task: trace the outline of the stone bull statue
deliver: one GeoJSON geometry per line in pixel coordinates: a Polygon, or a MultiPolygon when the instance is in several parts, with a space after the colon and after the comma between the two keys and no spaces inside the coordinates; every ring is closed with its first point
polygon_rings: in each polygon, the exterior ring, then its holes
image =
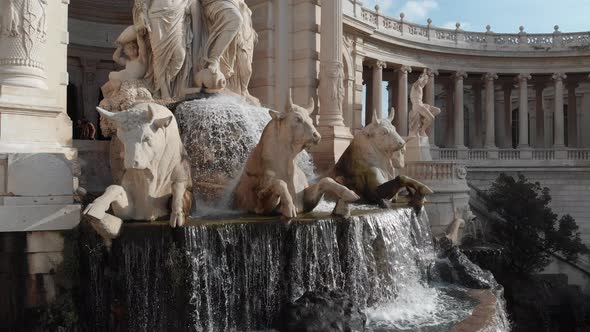
{"type": "Polygon", "coordinates": [[[92,225],[109,245],[111,239],[118,235],[123,220],[155,220],[159,218],[170,216],[170,225],[174,227],[184,225],[185,216],[190,213],[192,200],[190,168],[187,155],[181,141],[177,124],[173,114],[166,107],[152,103],[141,103],[124,112],[113,113],[97,107],[101,115],[115,123],[117,130],[117,134],[124,147],[124,171],[120,185],[110,185],[103,194],[83,210],[92,225]],[[106,212],[112,207],[113,215],[106,212]]]}
{"type": "Polygon", "coordinates": [[[404,168],[405,164],[404,156],[406,143],[392,124],[395,112],[392,107],[389,118],[379,120],[375,110],[373,114],[372,122],[355,135],[353,140],[329,174],[333,178],[338,182],[355,191],[365,201],[387,207],[391,207],[391,201],[402,202],[397,196],[401,189],[406,188],[409,193],[409,205],[419,208],[423,206],[425,196],[434,193],[431,189],[418,181],[406,176],[396,176],[396,169],[404,168]]]}
{"type": "Polygon", "coordinates": [[[289,101],[284,112],[270,111],[271,119],[263,131],[260,141],[251,153],[247,161],[239,182],[234,192],[234,199],[233,204],[235,208],[259,214],[268,214],[279,213],[288,218],[295,218],[299,212],[308,212],[314,209],[326,192],[335,197],[339,198],[341,205],[360,199],[354,192],[339,184],[330,178],[323,178],[317,183],[310,186],[305,175],[295,162],[296,156],[304,149],[319,142],[321,137],[315,128],[309,115],[314,109],[313,98],[308,108],[294,105],[289,92],[289,101]]]}

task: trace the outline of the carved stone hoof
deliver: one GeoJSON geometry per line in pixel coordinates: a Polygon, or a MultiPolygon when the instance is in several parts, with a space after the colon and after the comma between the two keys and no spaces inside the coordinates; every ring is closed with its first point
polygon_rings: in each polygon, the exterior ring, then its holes
{"type": "Polygon", "coordinates": [[[205,68],[197,73],[195,76],[195,85],[198,87],[204,87],[204,92],[209,93],[216,93],[221,91],[225,89],[227,83],[224,75],[220,71],[212,72],[209,68],[205,68]]]}
{"type": "Polygon", "coordinates": [[[105,213],[103,219],[98,219],[90,214],[86,214],[86,218],[95,231],[103,238],[106,248],[110,249],[113,239],[119,236],[121,228],[123,221],[119,218],[105,213]]]}
{"type": "Polygon", "coordinates": [[[381,199],[379,202],[379,204],[380,208],[387,209],[395,208],[394,207],[394,203],[391,201],[387,199],[381,199]]]}
{"type": "Polygon", "coordinates": [[[334,215],[344,217],[350,217],[351,213],[351,211],[350,204],[343,200],[344,199],[339,199],[332,213],[334,215]]]}

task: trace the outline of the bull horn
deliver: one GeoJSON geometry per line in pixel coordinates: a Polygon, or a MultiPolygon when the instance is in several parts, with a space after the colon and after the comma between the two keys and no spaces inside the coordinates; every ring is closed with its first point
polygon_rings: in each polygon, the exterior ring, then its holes
{"type": "Polygon", "coordinates": [[[149,121],[152,121],[154,119],[155,113],[153,109],[151,104],[148,104],[147,108],[148,110],[148,117],[149,121]]]}
{"type": "Polygon", "coordinates": [[[113,120],[116,114],[112,112],[106,110],[100,107],[96,107],[96,110],[103,116],[108,119],[113,120]]]}
{"type": "Polygon", "coordinates": [[[404,143],[398,148],[393,151],[396,152],[401,150],[405,148],[409,140],[408,141],[404,141],[404,143]]]}
{"type": "Polygon", "coordinates": [[[395,111],[394,107],[391,107],[390,112],[387,118],[387,119],[389,122],[393,122],[393,121],[395,117],[395,111]]]}
{"type": "Polygon", "coordinates": [[[374,108],[373,111],[371,123],[373,124],[377,124],[378,123],[377,110],[378,109],[374,108]]]}
{"type": "Polygon", "coordinates": [[[293,107],[292,90],[292,88],[289,88],[288,93],[288,98],[287,111],[291,111],[293,107]]]}
{"type": "Polygon", "coordinates": [[[313,98],[311,96],[308,104],[305,108],[308,112],[309,116],[310,115],[314,112],[315,106],[315,102],[313,98]]]}

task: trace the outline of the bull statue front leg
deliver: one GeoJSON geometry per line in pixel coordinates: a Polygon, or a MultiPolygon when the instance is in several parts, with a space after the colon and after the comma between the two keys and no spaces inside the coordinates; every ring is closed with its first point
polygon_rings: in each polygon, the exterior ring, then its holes
{"type": "Polygon", "coordinates": [[[397,195],[402,188],[406,188],[409,193],[409,200],[408,204],[413,207],[419,209],[423,207],[425,200],[425,196],[433,193],[432,189],[417,180],[401,175],[403,176],[398,176],[392,180],[379,185],[376,189],[377,196],[382,200],[391,200],[397,195]]]}
{"type": "Polygon", "coordinates": [[[328,177],[324,177],[319,182],[308,187],[304,191],[304,211],[309,212],[315,208],[325,193],[332,195],[338,198],[338,203],[333,213],[337,215],[342,215],[346,216],[348,213],[348,204],[359,200],[360,198],[355,192],[338,183],[333,179],[328,177]]]}
{"type": "Polygon", "coordinates": [[[268,181],[268,183],[262,190],[258,192],[258,197],[257,206],[255,210],[256,214],[268,214],[272,213],[278,209],[283,216],[287,218],[295,218],[297,215],[297,208],[289,191],[287,183],[282,180],[275,179],[268,181]]]}
{"type": "Polygon", "coordinates": [[[172,193],[171,212],[170,219],[169,223],[172,228],[181,227],[185,224],[186,220],[186,216],[190,213],[192,202],[192,197],[191,193],[187,189],[187,182],[176,182],[172,184],[172,193]]]}
{"type": "Polygon", "coordinates": [[[124,212],[129,210],[130,206],[127,194],[123,187],[118,185],[111,185],[106,189],[104,194],[99,197],[86,207],[83,213],[88,219],[92,227],[103,237],[106,247],[110,248],[112,243],[112,239],[116,238],[119,234],[123,222],[122,219],[107,213],[112,203],[115,208],[124,212]]]}

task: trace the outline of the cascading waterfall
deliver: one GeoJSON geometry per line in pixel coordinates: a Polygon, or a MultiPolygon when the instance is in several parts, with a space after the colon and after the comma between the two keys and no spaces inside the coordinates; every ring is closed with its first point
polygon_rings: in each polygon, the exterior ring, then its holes
{"type": "Polygon", "coordinates": [[[463,291],[427,285],[428,266],[435,258],[428,219],[424,212],[418,215],[409,207],[393,210],[370,210],[356,209],[350,218],[335,218],[321,211],[287,224],[271,217],[250,219],[244,216],[230,220],[197,220],[183,228],[173,230],[163,224],[128,224],[108,255],[86,255],[89,270],[106,272],[92,274],[87,289],[91,290],[86,301],[102,315],[89,317],[88,325],[103,321],[102,328],[88,328],[92,331],[165,331],[248,331],[269,329],[285,303],[295,300],[306,292],[325,288],[344,290],[358,306],[366,309],[370,330],[379,331],[442,331],[470,315],[475,305],[463,291]]]}

